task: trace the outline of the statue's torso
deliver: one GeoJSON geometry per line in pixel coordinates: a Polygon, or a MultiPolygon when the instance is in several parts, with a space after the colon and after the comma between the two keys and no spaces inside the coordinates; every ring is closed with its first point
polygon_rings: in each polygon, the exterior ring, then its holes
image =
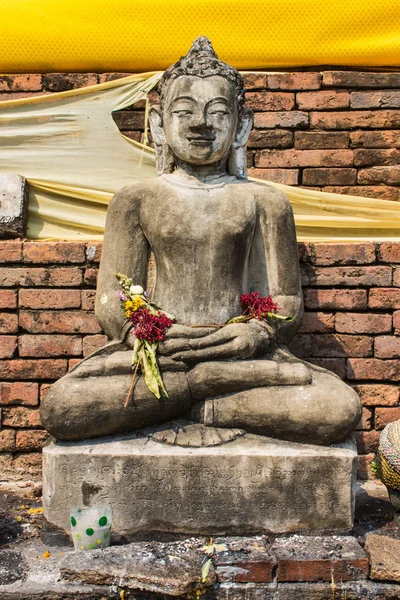
{"type": "Polygon", "coordinates": [[[189,324],[220,323],[241,312],[240,297],[246,290],[246,278],[249,254],[253,240],[257,217],[257,205],[251,190],[252,186],[245,183],[228,184],[221,187],[188,188],[165,182],[162,177],[154,193],[143,197],[140,214],[141,227],[150,244],[155,256],[157,270],[154,300],[165,310],[174,314],[179,322],[189,324]]]}

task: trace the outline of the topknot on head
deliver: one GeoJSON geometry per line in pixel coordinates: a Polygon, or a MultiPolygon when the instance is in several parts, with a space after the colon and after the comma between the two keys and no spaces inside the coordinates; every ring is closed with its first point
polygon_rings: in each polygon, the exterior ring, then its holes
{"type": "Polygon", "coordinates": [[[243,109],[245,91],[244,80],[237,70],[225,63],[219,60],[213,48],[211,41],[206,36],[199,36],[193,43],[188,53],[177,62],[165,71],[160,81],[158,88],[161,106],[163,106],[168,85],[173,80],[181,76],[188,75],[196,76],[204,78],[217,75],[225,78],[233,84],[236,90],[239,111],[243,109]]]}

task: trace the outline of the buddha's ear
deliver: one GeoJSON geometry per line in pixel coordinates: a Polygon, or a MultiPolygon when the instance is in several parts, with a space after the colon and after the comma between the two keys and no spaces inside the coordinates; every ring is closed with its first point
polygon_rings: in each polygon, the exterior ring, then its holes
{"type": "Polygon", "coordinates": [[[164,131],[162,125],[162,114],[160,108],[153,105],[149,110],[149,121],[151,133],[155,144],[160,145],[164,145],[166,142],[164,131]]]}
{"type": "Polygon", "coordinates": [[[246,145],[253,123],[253,114],[251,110],[247,109],[243,109],[240,117],[234,142],[232,144],[228,162],[228,170],[230,174],[240,179],[247,179],[247,164],[246,145]]]}
{"type": "Polygon", "coordinates": [[[162,115],[161,110],[157,107],[151,107],[149,111],[149,118],[150,128],[155,147],[156,155],[156,162],[157,174],[160,175],[173,172],[175,165],[173,156],[167,143],[162,125],[162,115]]]}
{"type": "Polygon", "coordinates": [[[253,125],[253,111],[246,108],[242,110],[241,115],[240,115],[236,134],[234,144],[236,148],[246,145],[253,125]]]}

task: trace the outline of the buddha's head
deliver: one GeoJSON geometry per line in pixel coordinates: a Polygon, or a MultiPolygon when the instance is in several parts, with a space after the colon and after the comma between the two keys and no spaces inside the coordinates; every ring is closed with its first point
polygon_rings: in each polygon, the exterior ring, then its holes
{"type": "Polygon", "coordinates": [[[246,178],[246,164],[245,147],[252,124],[252,112],[243,107],[244,99],[244,81],[240,74],[232,67],[218,60],[210,41],[204,37],[199,37],[192,46],[189,53],[164,73],[159,85],[160,107],[151,107],[149,115],[151,129],[157,152],[157,168],[159,174],[173,172],[177,162],[184,165],[209,165],[226,162],[228,172],[240,178],[246,178]]]}

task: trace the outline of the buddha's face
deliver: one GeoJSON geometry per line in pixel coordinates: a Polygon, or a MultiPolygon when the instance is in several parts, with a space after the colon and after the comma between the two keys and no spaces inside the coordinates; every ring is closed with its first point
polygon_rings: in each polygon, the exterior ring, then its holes
{"type": "Polygon", "coordinates": [[[222,76],[214,76],[203,78],[188,75],[179,77],[171,82],[167,91],[162,118],[162,125],[166,141],[175,156],[184,162],[196,165],[216,163],[228,155],[236,134],[238,125],[238,109],[234,85],[222,76]]]}

